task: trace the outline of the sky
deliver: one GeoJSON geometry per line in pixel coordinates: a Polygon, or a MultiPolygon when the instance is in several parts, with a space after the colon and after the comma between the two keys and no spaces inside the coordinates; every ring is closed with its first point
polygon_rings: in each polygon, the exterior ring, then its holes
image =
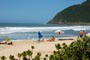
{"type": "Polygon", "coordinates": [[[57,13],[68,7],[76,4],[80,4],[86,0],[0,0],[0,23],[4,22],[7,23],[5,22],[12,23],[46,23],[52,19],[57,13]]]}

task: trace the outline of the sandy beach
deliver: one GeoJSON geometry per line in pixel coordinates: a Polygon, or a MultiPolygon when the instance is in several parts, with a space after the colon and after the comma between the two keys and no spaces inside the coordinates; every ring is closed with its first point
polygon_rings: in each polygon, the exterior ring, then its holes
{"type": "Polygon", "coordinates": [[[1,44],[0,47],[0,56],[4,56],[9,57],[10,55],[14,55],[16,59],[17,58],[18,59],[17,55],[18,53],[22,53],[24,51],[31,50],[31,46],[34,46],[36,48],[32,51],[34,51],[33,56],[35,56],[37,52],[41,52],[43,58],[45,55],[45,54],[49,54],[48,55],[52,54],[55,49],[56,51],[55,44],[60,43],[62,46],[62,43],[66,43],[68,45],[72,42],[76,40],[76,37],[63,37],[67,39],[69,38],[73,38],[75,40],[60,40],[62,41],[58,40],[58,39],[57,37],[55,42],[47,42],[46,40],[43,42],[39,42],[36,40],[19,40],[13,41],[13,45],[7,45],[3,44],[5,45],[1,44]]]}

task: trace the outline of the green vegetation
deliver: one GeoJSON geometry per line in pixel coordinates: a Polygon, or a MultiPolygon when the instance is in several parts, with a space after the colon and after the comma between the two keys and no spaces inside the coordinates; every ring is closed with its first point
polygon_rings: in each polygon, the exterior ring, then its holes
{"type": "Polygon", "coordinates": [[[75,5],[67,8],[60,12],[56,14],[56,15],[52,20],[47,23],[52,24],[90,24],[90,1],[88,0],[84,2],[85,3],[75,5]]]}
{"type": "Polygon", "coordinates": [[[51,55],[50,56],[50,60],[90,60],[90,37],[86,37],[84,38],[76,40],[78,41],[72,42],[68,47],[64,42],[63,45],[62,49],[61,49],[58,51],[57,51],[51,55]]]}
{"type": "Polygon", "coordinates": [[[14,56],[12,55],[10,55],[9,58],[11,60],[15,60],[14,56]]]}
{"type": "Polygon", "coordinates": [[[6,58],[7,57],[3,56],[2,55],[1,60],[6,60],[6,58]]]}
{"type": "MultiPolygon", "coordinates": [[[[62,45],[62,46],[59,44],[55,44],[55,46],[57,50],[52,52],[54,53],[53,54],[49,56],[46,54],[44,58],[41,58],[41,54],[42,55],[39,51],[35,57],[32,57],[33,53],[32,50],[25,51],[21,53],[17,53],[19,54],[17,55],[19,60],[43,60],[41,59],[46,60],[90,60],[90,37],[85,37],[83,38],[78,38],[77,41],[72,42],[68,47],[64,42],[62,45]]],[[[11,60],[15,60],[14,56],[12,55],[10,55],[9,58],[11,60]]],[[[5,56],[2,56],[0,59],[1,60],[7,60],[5,56]]]]}
{"type": "Polygon", "coordinates": [[[61,48],[60,44],[55,44],[56,49],[59,51],[60,48],[61,50],[61,48]]]}
{"type": "Polygon", "coordinates": [[[18,55],[19,60],[21,60],[21,54],[19,52],[18,55]]]}

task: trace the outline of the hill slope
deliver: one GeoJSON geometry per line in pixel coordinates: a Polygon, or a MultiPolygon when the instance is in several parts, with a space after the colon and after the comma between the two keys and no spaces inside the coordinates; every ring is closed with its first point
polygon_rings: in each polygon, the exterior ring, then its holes
{"type": "Polygon", "coordinates": [[[90,0],[85,1],[84,3],[76,5],[69,7],[58,13],[56,15],[52,20],[47,23],[51,24],[73,24],[71,23],[78,24],[83,24],[84,23],[85,24],[90,23],[90,0]]]}

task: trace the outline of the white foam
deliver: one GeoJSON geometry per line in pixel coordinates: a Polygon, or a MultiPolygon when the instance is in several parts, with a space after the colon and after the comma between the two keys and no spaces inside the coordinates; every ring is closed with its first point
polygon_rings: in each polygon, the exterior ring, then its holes
{"type": "Polygon", "coordinates": [[[36,32],[41,31],[42,32],[47,31],[45,32],[50,31],[63,30],[72,30],[76,31],[85,30],[90,30],[90,26],[59,26],[61,27],[57,26],[59,27],[1,27],[0,30],[0,34],[6,34],[18,32],[36,32]]]}

